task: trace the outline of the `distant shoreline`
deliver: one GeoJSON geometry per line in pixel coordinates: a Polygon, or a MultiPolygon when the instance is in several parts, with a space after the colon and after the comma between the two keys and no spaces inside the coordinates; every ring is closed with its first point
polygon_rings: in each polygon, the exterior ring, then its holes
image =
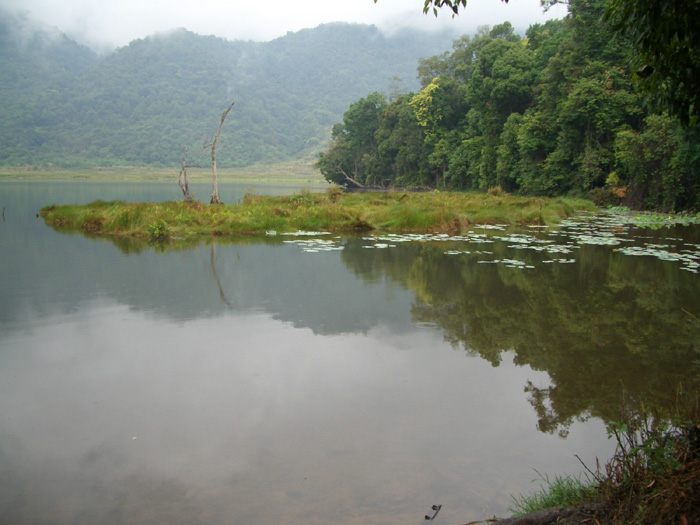
{"type": "MultiPolygon", "coordinates": [[[[25,181],[80,181],[103,182],[132,182],[136,183],[167,182],[177,185],[179,174],[179,167],[165,168],[123,166],[119,167],[72,168],[68,169],[45,167],[5,167],[0,167],[0,182],[25,181]]],[[[303,161],[291,161],[284,163],[257,165],[241,168],[230,168],[218,169],[219,183],[266,184],[327,188],[329,184],[310,163],[303,161]]],[[[191,183],[211,183],[212,178],[211,167],[188,168],[188,177],[191,183]]]]}

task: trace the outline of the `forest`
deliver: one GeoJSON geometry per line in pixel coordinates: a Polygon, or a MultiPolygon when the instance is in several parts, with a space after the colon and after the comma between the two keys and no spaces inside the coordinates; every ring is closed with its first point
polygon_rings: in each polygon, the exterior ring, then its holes
{"type": "Polygon", "coordinates": [[[203,145],[216,131],[222,112],[235,100],[235,107],[223,128],[217,160],[220,167],[239,167],[299,159],[311,160],[328,144],[332,124],[340,119],[350,103],[369,91],[417,90],[416,65],[419,58],[448,50],[455,35],[405,30],[386,35],[375,26],[335,23],[294,32],[268,42],[254,42],[199,35],[183,29],[144,37],[103,56],[57,32],[32,26],[29,22],[0,9],[0,166],[29,166],[67,168],[89,168],[95,166],[149,166],[178,168],[187,147],[189,161],[197,164],[203,145]]]}
{"type": "MultiPolygon", "coordinates": [[[[700,131],[695,120],[657,110],[637,82],[649,68],[635,63],[634,36],[620,33],[604,15],[609,0],[570,0],[568,17],[530,26],[521,36],[509,22],[462,36],[408,31],[387,35],[371,25],[329,24],[289,34],[269,42],[229,41],[180,29],[139,39],[102,57],[59,33],[28,27],[27,22],[6,12],[0,16],[0,166],[27,166],[68,169],[101,166],[134,166],[177,167],[186,154],[190,163],[197,164],[224,110],[233,100],[237,103],[223,130],[217,163],[223,168],[317,158],[317,167],[329,182],[351,187],[364,187],[496,191],[535,196],[571,195],[591,198],[599,204],[665,211],[700,210],[700,131]]],[[[658,98],[671,99],[690,85],[680,73],[658,98]]],[[[697,108],[694,89],[689,102],[697,108]]],[[[652,73],[645,82],[659,82],[652,73]]]]}
{"type": "Polygon", "coordinates": [[[529,27],[524,37],[517,35],[509,22],[454,40],[452,51],[419,60],[420,91],[388,97],[376,91],[350,104],[341,121],[333,126],[331,146],[318,157],[317,166],[329,182],[351,187],[389,187],[488,191],[547,196],[567,194],[592,198],[596,203],[670,212],[700,209],[700,130],[696,124],[652,107],[648,96],[636,89],[632,37],[614,31],[605,15],[608,0],[570,0],[568,16],[529,27]]]}

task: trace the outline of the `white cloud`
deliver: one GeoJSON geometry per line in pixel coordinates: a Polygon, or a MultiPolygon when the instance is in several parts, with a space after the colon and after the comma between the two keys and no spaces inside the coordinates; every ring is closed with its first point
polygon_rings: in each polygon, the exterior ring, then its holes
{"type": "Polygon", "coordinates": [[[379,0],[376,4],[371,0],[268,0],[264,1],[236,0],[20,0],[0,0],[0,6],[11,10],[28,12],[31,18],[56,27],[70,36],[94,47],[112,47],[125,45],[134,39],[180,27],[205,35],[212,34],[232,40],[269,40],[283,35],[287,32],[313,27],[323,23],[339,21],[366,23],[389,29],[406,25],[428,29],[471,33],[479,25],[494,25],[509,19],[516,28],[525,28],[533,23],[564,16],[567,12],[561,5],[547,13],[543,13],[538,0],[512,0],[507,4],[497,0],[470,0],[460,16],[452,18],[449,10],[443,9],[437,17],[422,14],[423,0],[379,0]]]}

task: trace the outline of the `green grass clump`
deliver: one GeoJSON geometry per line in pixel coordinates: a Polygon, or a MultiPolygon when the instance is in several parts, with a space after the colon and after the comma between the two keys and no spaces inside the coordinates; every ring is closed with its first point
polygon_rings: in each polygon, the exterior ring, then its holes
{"type": "Polygon", "coordinates": [[[516,516],[527,514],[540,510],[578,505],[591,500],[597,496],[598,490],[595,482],[588,479],[584,480],[569,476],[557,476],[552,480],[540,474],[544,482],[543,487],[535,493],[527,496],[513,496],[513,507],[509,510],[516,516]]]}

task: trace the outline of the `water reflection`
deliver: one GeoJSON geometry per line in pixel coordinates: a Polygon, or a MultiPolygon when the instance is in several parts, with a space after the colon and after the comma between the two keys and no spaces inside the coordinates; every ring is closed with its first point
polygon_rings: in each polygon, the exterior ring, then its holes
{"type": "Polygon", "coordinates": [[[539,430],[564,436],[573,422],[595,416],[607,421],[616,419],[623,397],[668,411],[673,404],[679,384],[689,391],[697,388],[700,326],[698,305],[699,279],[693,274],[698,256],[698,228],[690,227],[655,232],[636,228],[617,215],[596,221],[570,221],[557,230],[539,229],[521,233],[482,229],[457,237],[427,235],[348,238],[326,235],[247,237],[212,240],[193,249],[176,244],[154,245],[135,239],[110,239],[126,254],[140,254],[139,258],[127,258],[98,278],[101,286],[132,308],[150,310],[179,319],[218,314],[224,309],[243,311],[257,310],[271,313],[273,317],[322,334],[366,332],[381,322],[403,331],[416,324],[440,327],[446,341],[498,367],[503,351],[514,351],[516,363],[546,372],[551,380],[540,385],[529,381],[524,387],[539,418],[539,430]],[[343,263],[361,280],[349,279],[331,254],[317,250],[340,251],[343,263]],[[170,276],[187,274],[186,268],[204,267],[207,261],[210,271],[191,272],[175,284],[170,276]],[[157,255],[170,250],[180,251],[176,258],[157,255]],[[152,257],[158,264],[144,264],[152,257]],[[209,291],[217,289],[219,300],[209,291]],[[177,299],[184,292],[188,301],[177,299]]]}
{"type": "Polygon", "coordinates": [[[364,335],[317,336],[261,313],[156,323],[150,314],[100,300],[74,315],[49,318],[26,335],[4,338],[0,382],[2,424],[0,428],[0,505],[3,521],[73,523],[105,521],[376,523],[420,521],[427,505],[439,500],[445,505],[444,518],[453,521],[483,517],[506,509],[509,495],[528,485],[534,465],[546,471],[575,470],[574,451],[591,460],[599,451],[599,426],[581,428],[570,442],[558,440],[543,445],[533,429],[533,417],[520,389],[526,380],[546,381],[546,376],[505,361],[499,369],[444,348],[438,331],[414,329],[400,334],[381,324],[364,335]]]}
{"type": "MultiPolygon", "coordinates": [[[[583,244],[568,254],[513,248],[514,240],[486,238],[506,234],[495,230],[469,241],[390,242],[380,239],[322,237],[343,250],[309,252],[310,246],[281,236],[210,241],[187,249],[55,233],[33,216],[50,201],[71,202],[70,191],[59,195],[55,188],[12,193],[0,185],[0,197],[11,205],[0,235],[0,264],[5,276],[0,285],[0,521],[12,523],[181,522],[419,523],[432,504],[444,504],[437,520],[457,524],[506,512],[512,494],[534,489],[535,471],[566,474],[582,471],[574,453],[592,465],[612,452],[602,422],[616,416],[623,386],[633,399],[666,403],[680,380],[690,389],[697,380],[698,276],[680,269],[680,262],[628,256],[609,246],[583,244]],[[557,255],[574,263],[544,263],[557,255]]],[[[558,232],[541,231],[530,235],[545,242],[558,232]]],[[[638,243],[672,243],[659,237],[638,243]]]]}
{"type": "MultiPolygon", "coordinates": [[[[568,250],[576,255],[564,261],[576,264],[548,264],[552,256],[537,249],[528,251],[512,245],[513,237],[492,239],[487,251],[468,241],[469,249],[451,239],[439,243],[413,243],[398,250],[373,250],[369,256],[362,243],[348,243],[342,259],[360,275],[380,272],[410,287],[417,296],[412,311],[414,321],[440,327],[447,341],[498,366],[505,350],[515,351],[515,362],[548,373],[551,385],[527,384],[526,390],[539,418],[539,429],[566,435],[571,422],[595,416],[607,421],[617,419],[624,396],[637,408],[643,401],[648,408],[672,414],[679,386],[690,392],[697,391],[700,353],[699,280],[672,262],[626,256],[609,248],[610,242],[591,242],[590,235],[577,245],[568,240],[568,250]],[[515,256],[520,264],[482,264],[483,262],[513,262],[515,256]]],[[[566,229],[553,235],[573,238],[566,229]]],[[[672,232],[656,233],[680,241],[672,232]]]]}

